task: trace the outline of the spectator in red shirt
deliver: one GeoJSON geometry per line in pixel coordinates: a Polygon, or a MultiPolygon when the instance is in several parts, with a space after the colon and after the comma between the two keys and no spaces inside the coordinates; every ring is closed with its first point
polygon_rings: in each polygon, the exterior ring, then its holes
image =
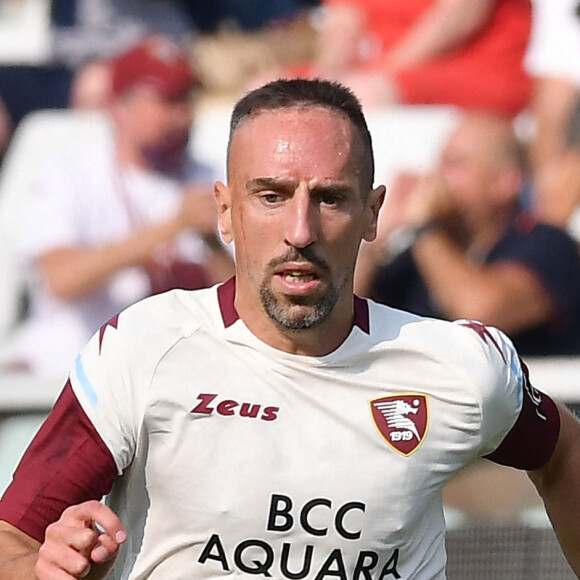
{"type": "Polygon", "coordinates": [[[325,0],[321,27],[319,55],[310,73],[339,80],[349,85],[367,105],[397,102],[412,104],[445,104],[483,108],[514,116],[525,107],[529,100],[530,80],[522,65],[531,27],[531,8],[529,0],[411,0],[325,0]]]}

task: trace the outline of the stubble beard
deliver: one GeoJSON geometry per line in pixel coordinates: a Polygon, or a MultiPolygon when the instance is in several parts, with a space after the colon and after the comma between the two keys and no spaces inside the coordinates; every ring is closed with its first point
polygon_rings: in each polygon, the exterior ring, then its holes
{"type": "MultiPolygon", "coordinates": [[[[296,332],[313,329],[323,324],[330,316],[348,282],[349,276],[345,275],[337,284],[331,285],[329,289],[317,298],[310,296],[294,296],[290,295],[278,296],[273,293],[268,283],[269,278],[267,274],[260,285],[260,300],[265,311],[271,320],[282,330],[296,332]]],[[[270,262],[269,271],[274,272],[277,268],[285,263],[293,261],[303,261],[313,263],[322,273],[329,273],[330,269],[326,261],[318,256],[310,246],[302,249],[289,248],[285,255],[270,262]]]]}
{"type": "Polygon", "coordinates": [[[287,331],[303,331],[315,328],[319,326],[328,319],[338,300],[340,293],[339,289],[333,287],[314,304],[308,304],[299,297],[287,297],[284,304],[281,298],[275,296],[264,282],[260,289],[261,302],[268,316],[280,328],[287,331]]]}

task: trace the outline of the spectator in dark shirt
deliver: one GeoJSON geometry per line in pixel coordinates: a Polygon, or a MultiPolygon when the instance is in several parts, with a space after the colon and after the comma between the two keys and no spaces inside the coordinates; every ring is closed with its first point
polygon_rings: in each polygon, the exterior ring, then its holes
{"type": "Polygon", "coordinates": [[[524,179],[521,151],[508,120],[487,114],[467,114],[448,139],[437,171],[430,175],[405,177],[389,194],[383,214],[381,240],[363,248],[358,275],[358,291],[392,306],[407,309],[419,314],[449,319],[468,318],[499,327],[511,336],[520,352],[525,355],[580,353],[580,260],[575,242],[562,230],[537,221],[521,209],[518,202],[524,179]],[[381,265],[385,250],[392,246],[394,230],[407,232],[410,245],[406,250],[381,265]]]}

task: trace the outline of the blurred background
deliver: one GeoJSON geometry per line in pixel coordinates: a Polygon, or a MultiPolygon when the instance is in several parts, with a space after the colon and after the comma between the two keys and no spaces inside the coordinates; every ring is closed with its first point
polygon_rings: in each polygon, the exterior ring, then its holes
{"type": "MultiPolygon", "coordinates": [[[[483,276],[508,262],[519,282],[517,299],[494,288],[495,303],[480,312],[462,298],[475,290],[448,277],[442,255],[438,281],[413,263],[415,281],[401,293],[418,293],[443,318],[474,317],[504,329],[521,350],[535,386],[577,411],[580,401],[580,15],[577,0],[231,0],[0,0],[0,493],[4,490],[23,450],[58,395],[78,348],[117,310],[149,294],[175,287],[202,287],[224,280],[232,273],[232,251],[219,240],[210,195],[214,179],[224,180],[230,107],[245,91],[278,77],[324,77],[349,85],[361,100],[374,141],[377,183],[385,183],[389,189],[378,243],[360,252],[365,269],[358,292],[396,306],[379,286],[400,261],[412,245],[411,200],[425,202],[463,252],[465,261],[483,276]],[[442,214],[436,198],[442,188],[455,203],[442,214]],[[476,243],[491,232],[495,238],[489,248],[476,243]],[[467,239],[453,237],[467,227],[467,239]],[[466,306],[446,309],[445,302],[466,306]]],[[[523,473],[482,460],[452,479],[445,491],[450,579],[572,579],[536,492],[523,473]]],[[[488,304],[488,297],[477,294],[477,305],[488,304]]]]}

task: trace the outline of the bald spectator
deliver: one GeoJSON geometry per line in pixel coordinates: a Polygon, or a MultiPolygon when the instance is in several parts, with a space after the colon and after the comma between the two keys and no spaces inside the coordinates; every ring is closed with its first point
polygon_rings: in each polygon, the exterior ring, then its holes
{"type": "Polygon", "coordinates": [[[438,169],[432,175],[406,176],[389,193],[381,224],[381,241],[365,246],[358,274],[358,291],[392,306],[407,309],[419,314],[447,319],[468,318],[499,327],[511,336],[523,355],[580,353],[580,261],[575,243],[563,230],[536,221],[519,207],[519,198],[524,176],[521,163],[521,152],[508,120],[487,114],[467,114],[447,140],[438,169]],[[407,249],[385,261],[385,253],[393,243],[393,231],[406,229],[410,243],[407,249]]]}

